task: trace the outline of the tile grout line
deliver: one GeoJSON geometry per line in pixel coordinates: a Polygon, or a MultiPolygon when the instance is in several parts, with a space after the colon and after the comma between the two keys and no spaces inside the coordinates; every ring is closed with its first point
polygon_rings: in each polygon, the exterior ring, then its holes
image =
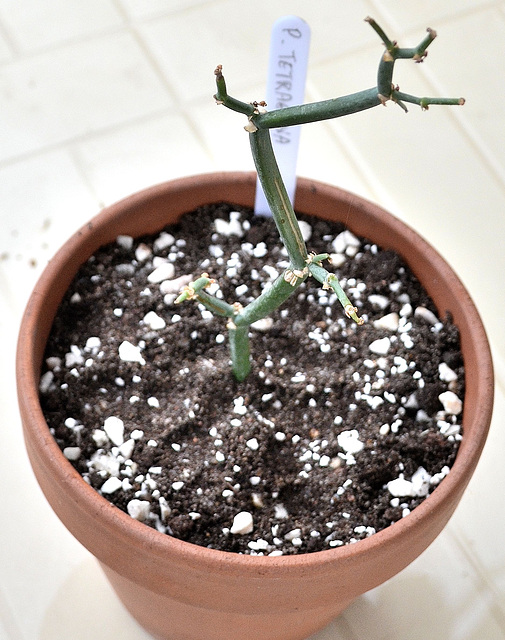
{"type": "MultiPolygon", "coordinates": [[[[127,15],[121,7],[121,10],[128,22],[130,32],[142,51],[146,60],[164,87],[175,106],[174,110],[183,118],[197,141],[209,157],[213,157],[211,151],[205,139],[182,103],[178,99],[178,95],[172,84],[166,76],[160,64],[157,59],[153,54],[142,36],[138,27],[129,20],[127,15]]],[[[187,11],[199,9],[197,7],[189,7],[187,11]]],[[[177,14],[182,13],[179,10],[177,14]]],[[[166,16],[171,14],[162,14],[166,16]]]]}
{"type": "Polygon", "coordinates": [[[160,64],[156,58],[152,53],[149,47],[136,27],[131,27],[131,32],[137,43],[141,49],[147,61],[164,87],[175,106],[174,110],[183,118],[198,142],[208,155],[211,156],[208,146],[199,129],[195,124],[182,103],[178,99],[178,95],[168,78],[166,76],[160,64]]]}
{"type": "Polygon", "coordinates": [[[11,63],[13,59],[20,54],[20,52],[16,44],[15,39],[11,35],[10,31],[5,24],[1,16],[0,17],[0,35],[2,36],[6,43],[10,53],[10,58],[3,60],[0,65],[7,64],[11,63]]]}
{"type": "Polygon", "coordinates": [[[66,151],[70,146],[84,143],[106,135],[110,133],[114,133],[131,126],[135,126],[145,121],[152,121],[152,119],[161,118],[173,113],[178,113],[179,109],[165,107],[152,112],[133,117],[123,122],[96,128],[96,130],[82,134],[71,136],[60,141],[44,145],[37,149],[24,153],[12,156],[0,161],[0,170],[24,161],[39,157],[45,154],[61,150],[66,151]]]}
{"type": "Polygon", "coordinates": [[[94,40],[106,39],[111,36],[126,32],[125,26],[119,26],[109,27],[99,32],[92,33],[71,37],[55,43],[47,45],[31,50],[22,50],[15,46],[15,57],[0,62],[0,69],[16,63],[38,58],[38,57],[54,53],[66,48],[88,43],[94,40]]]}
{"type": "MultiPolygon", "coordinates": [[[[450,23],[475,14],[492,9],[500,9],[503,5],[503,0],[489,0],[477,6],[473,6],[454,11],[445,15],[440,15],[437,19],[437,25],[433,25],[434,28],[446,25],[450,23]]],[[[387,20],[393,29],[401,30],[401,26],[388,10],[383,8],[379,0],[367,0],[377,13],[382,15],[385,21],[387,20]]],[[[424,25],[419,22],[409,27],[405,32],[407,34],[411,31],[416,31],[420,28],[422,29],[424,25]]]]}

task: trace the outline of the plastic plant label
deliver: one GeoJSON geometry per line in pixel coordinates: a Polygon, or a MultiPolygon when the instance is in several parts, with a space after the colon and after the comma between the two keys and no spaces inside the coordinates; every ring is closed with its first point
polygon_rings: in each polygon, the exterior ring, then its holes
{"type": "MultiPolygon", "coordinates": [[[[267,110],[271,111],[276,109],[303,104],[304,98],[310,40],[310,29],[307,23],[297,16],[284,16],[275,22],[272,29],[266,96],[267,110]]],[[[300,132],[300,126],[271,129],[272,142],[279,167],[291,202],[293,202],[296,185],[296,169],[300,132]]],[[[255,213],[261,215],[271,215],[261,184],[257,181],[255,208],[255,213]]]]}

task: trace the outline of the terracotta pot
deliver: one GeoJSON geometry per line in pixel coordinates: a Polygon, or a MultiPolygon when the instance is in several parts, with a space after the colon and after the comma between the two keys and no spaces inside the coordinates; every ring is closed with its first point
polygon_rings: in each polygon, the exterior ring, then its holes
{"type": "Polygon", "coordinates": [[[39,404],[38,386],[45,345],[58,306],[77,269],[101,245],[114,240],[118,234],[139,235],[155,232],[201,204],[225,200],[252,207],[256,177],[252,174],[232,173],[207,175],[164,183],[132,196],[104,210],[65,244],[43,273],[29,301],[21,327],[17,358],[18,393],[27,449],[36,476],[51,506],[72,534],[98,559],[120,598],[136,619],[157,638],[176,640],[290,640],[303,639],[329,623],[359,595],[389,579],[415,559],[435,539],[451,517],[477,464],[490,424],[493,396],[493,371],[488,341],[476,308],[456,275],[434,249],[403,223],[375,205],[339,189],[300,178],[295,205],[299,211],[345,222],[353,231],[401,254],[427,289],[442,316],[449,310],[460,330],[466,370],[466,388],[463,424],[465,433],[453,469],[431,495],[407,517],[371,537],[348,546],[306,555],[286,557],[253,557],[211,550],[170,538],[129,517],[92,489],[65,459],[50,433],[39,404]]]}

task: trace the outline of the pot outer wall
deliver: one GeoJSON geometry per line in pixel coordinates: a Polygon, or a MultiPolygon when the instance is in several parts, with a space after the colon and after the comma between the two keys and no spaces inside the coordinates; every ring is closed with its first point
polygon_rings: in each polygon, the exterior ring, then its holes
{"type": "Polygon", "coordinates": [[[460,330],[466,375],[466,390],[463,422],[464,436],[452,471],[434,492],[407,517],[369,538],[352,545],[317,553],[288,557],[253,557],[211,550],[174,539],[130,518],[87,485],[64,457],[50,434],[37,398],[41,364],[48,335],[60,301],[81,264],[102,245],[122,234],[137,236],[155,232],[200,205],[225,200],[241,205],[254,206],[255,173],[222,173],[182,179],[155,186],[105,209],[67,242],[45,269],[28,303],[19,337],[17,360],[18,395],[27,449],[35,475],[48,501],[67,528],[99,560],[111,584],[132,615],[155,637],[166,640],[302,640],[327,624],[361,594],[391,578],[421,554],[445,526],[458,503],[478,461],[490,425],[493,397],[493,371],[488,341],[477,311],[459,279],[435,250],[407,226],[377,206],[337,188],[300,178],[295,201],[296,210],[345,223],[352,231],[402,255],[432,297],[442,317],[449,310],[460,330]]]}

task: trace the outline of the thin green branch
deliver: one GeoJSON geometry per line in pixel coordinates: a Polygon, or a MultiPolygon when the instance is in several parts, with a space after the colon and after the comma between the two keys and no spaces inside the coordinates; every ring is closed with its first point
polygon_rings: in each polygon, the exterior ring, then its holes
{"type": "Polygon", "coordinates": [[[402,101],[418,105],[424,110],[428,109],[429,105],[464,105],[465,102],[465,98],[439,98],[419,97],[411,95],[395,90],[392,93],[392,99],[398,102],[402,101]]]}
{"type": "Polygon", "coordinates": [[[285,302],[308,276],[308,272],[300,272],[300,276],[293,280],[294,272],[288,269],[284,274],[280,276],[254,300],[241,310],[234,320],[236,326],[249,325],[270,315],[285,302]]]}
{"type": "Polygon", "coordinates": [[[208,273],[203,273],[200,277],[183,288],[181,292],[175,301],[175,304],[178,304],[187,300],[195,298],[205,288],[207,288],[212,285],[215,281],[209,277],[208,273]]]}
{"type": "Polygon", "coordinates": [[[293,269],[303,270],[308,254],[298,222],[282,179],[274,154],[269,131],[257,129],[249,134],[252,153],[259,178],[272,213],[273,218],[286,249],[293,269]]]}
{"type": "Polygon", "coordinates": [[[222,73],[222,66],[218,65],[215,70],[217,92],[214,96],[214,98],[218,104],[222,104],[231,110],[250,116],[254,115],[255,107],[252,103],[246,103],[236,99],[228,95],[225,80],[222,73]]]}
{"type": "Polygon", "coordinates": [[[234,306],[227,303],[220,299],[205,292],[202,292],[196,296],[196,300],[205,306],[211,312],[222,317],[232,318],[237,314],[237,310],[234,306]]]}
{"type": "Polygon", "coordinates": [[[396,47],[396,42],[390,40],[381,27],[377,24],[375,20],[369,16],[364,20],[371,25],[375,32],[377,33],[384,44],[387,50],[392,50],[396,47]]]}
{"type": "Polygon", "coordinates": [[[364,320],[358,316],[358,310],[350,301],[340,284],[336,275],[327,271],[325,268],[315,262],[310,262],[308,266],[311,275],[322,284],[324,289],[332,289],[335,293],[344,310],[345,314],[359,325],[364,324],[364,320]]]}
{"type": "Polygon", "coordinates": [[[232,370],[235,377],[239,382],[243,381],[248,375],[251,369],[250,358],[249,325],[237,327],[230,324],[229,331],[229,339],[230,353],[232,364],[232,370]]]}

